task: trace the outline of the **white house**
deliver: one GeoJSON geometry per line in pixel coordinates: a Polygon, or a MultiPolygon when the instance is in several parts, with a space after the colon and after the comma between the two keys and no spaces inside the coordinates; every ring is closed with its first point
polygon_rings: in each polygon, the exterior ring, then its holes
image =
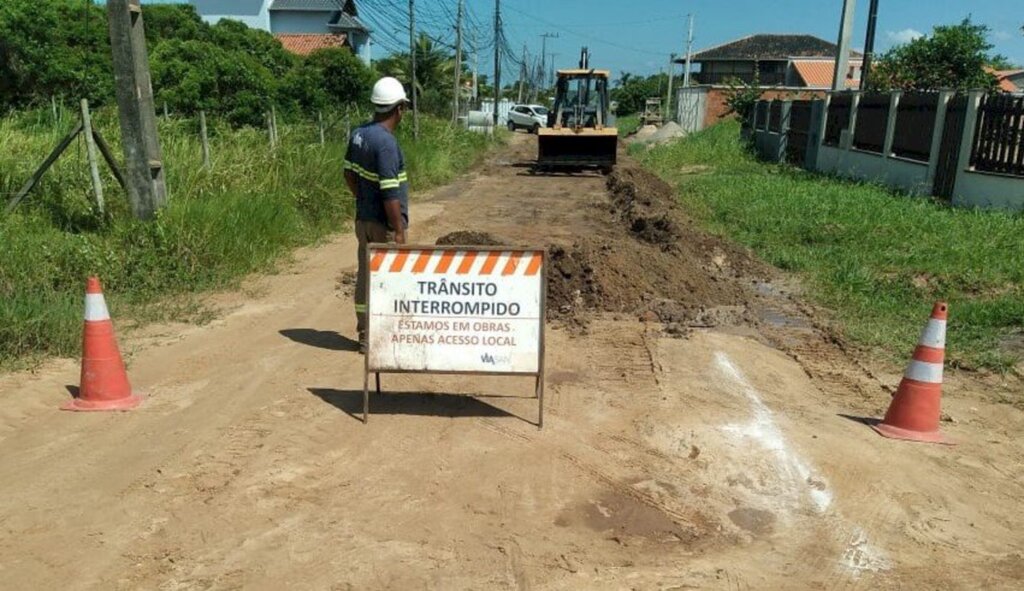
{"type": "Polygon", "coordinates": [[[371,30],[360,21],[354,0],[189,0],[198,13],[206,22],[214,23],[225,18],[240,21],[251,27],[267,31],[275,35],[287,49],[296,53],[305,54],[322,47],[348,47],[368,64],[371,62],[371,30]]]}

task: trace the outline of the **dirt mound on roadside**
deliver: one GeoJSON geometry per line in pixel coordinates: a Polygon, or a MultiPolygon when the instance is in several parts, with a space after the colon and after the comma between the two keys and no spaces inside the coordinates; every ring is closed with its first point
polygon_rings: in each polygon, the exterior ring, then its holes
{"type": "Polygon", "coordinates": [[[457,231],[448,234],[440,238],[436,241],[436,245],[441,246],[500,246],[507,245],[507,241],[504,241],[486,232],[464,231],[457,231]]]}
{"type": "Polygon", "coordinates": [[[644,321],[660,321],[675,328],[670,332],[683,332],[681,327],[740,323],[752,319],[747,307],[754,296],[741,279],[762,275],[764,268],[741,249],[696,227],[677,205],[675,191],[658,177],[638,167],[626,165],[618,168],[608,179],[612,231],[580,239],[570,247],[551,247],[548,286],[548,316],[574,324],[586,325],[586,311],[632,314],[644,321]]]}

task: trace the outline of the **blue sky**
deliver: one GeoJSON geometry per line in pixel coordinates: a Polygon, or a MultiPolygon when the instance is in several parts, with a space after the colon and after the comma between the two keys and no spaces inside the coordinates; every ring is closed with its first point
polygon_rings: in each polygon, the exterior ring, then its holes
{"type": "MultiPolygon", "coordinates": [[[[593,65],[620,72],[653,73],[667,66],[669,54],[685,52],[686,14],[695,14],[694,51],[755,33],[808,33],[835,42],[842,0],[567,0],[501,0],[509,43],[518,53],[526,42],[532,54],[540,54],[542,32],[558,33],[559,39],[548,39],[548,50],[558,54],[557,63],[561,66],[571,65],[578,57],[580,46],[590,46],[593,65]]],[[[880,0],[876,49],[884,50],[896,43],[930,32],[935,25],[956,23],[970,15],[975,22],[989,26],[995,51],[1024,66],[1024,0],[880,0]]],[[[394,13],[395,23],[390,32],[380,31],[381,42],[387,47],[386,35],[399,39],[408,33],[397,29],[404,24],[405,13],[397,14],[393,6],[406,7],[406,0],[356,0],[361,10],[377,15],[378,28],[387,27],[386,18],[394,13]]],[[[449,10],[458,0],[417,0],[421,25],[445,40],[454,36],[443,26],[449,10]]],[[[857,0],[857,22],[854,34],[854,48],[863,48],[869,0],[857,0]]],[[[466,0],[474,14],[489,27],[493,22],[494,0],[466,0]]],[[[492,72],[492,56],[481,56],[481,72],[492,72]]],[[[375,52],[379,57],[383,47],[375,52]]]]}

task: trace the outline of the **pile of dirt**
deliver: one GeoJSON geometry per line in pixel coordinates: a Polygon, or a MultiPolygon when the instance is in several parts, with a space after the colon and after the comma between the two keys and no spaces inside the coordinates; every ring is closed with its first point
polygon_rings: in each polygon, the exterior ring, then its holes
{"type": "Polygon", "coordinates": [[[456,231],[443,236],[436,241],[436,245],[441,246],[499,246],[508,245],[507,241],[501,240],[486,232],[464,231],[456,231]]]}
{"type": "Polygon", "coordinates": [[[607,179],[611,231],[577,240],[571,247],[551,246],[548,283],[548,317],[573,325],[586,326],[588,311],[631,314],[645,321],[660,321],[674,329],[669,331],[681,335],[685,327],[741,323],[751,321],[750,304],[756,296],[745,283],[751,277],[764,276],[765,269],[741,249],[698,228],[678,207],[674,190],[658,177],[638,167],[627,165],[616,169],[607,179]]]}
{"type": "Polygon", "coordinates": [[[686,132],[680,125],[672,121],[670,121],[658,129],[654,132],[642,136],[638,135],[633,138],[634,142],[647,145],[658,145],[670,142],[674,140],[685,136],[686,132]]]}

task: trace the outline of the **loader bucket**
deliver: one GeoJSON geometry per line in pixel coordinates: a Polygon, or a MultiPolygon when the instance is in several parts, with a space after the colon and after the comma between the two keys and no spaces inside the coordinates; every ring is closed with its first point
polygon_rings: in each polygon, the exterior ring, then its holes
{"type": "Polygon", "coordinates": [[[615,165],[617,156],[618,135],[617,130],[610,128],[599,129],[585,129],[577,131],[568,129],[541,129],[538,133],[538,165],[545,168],[564,167],[580,167],[589,166],[609,168],[615,165]]]}

